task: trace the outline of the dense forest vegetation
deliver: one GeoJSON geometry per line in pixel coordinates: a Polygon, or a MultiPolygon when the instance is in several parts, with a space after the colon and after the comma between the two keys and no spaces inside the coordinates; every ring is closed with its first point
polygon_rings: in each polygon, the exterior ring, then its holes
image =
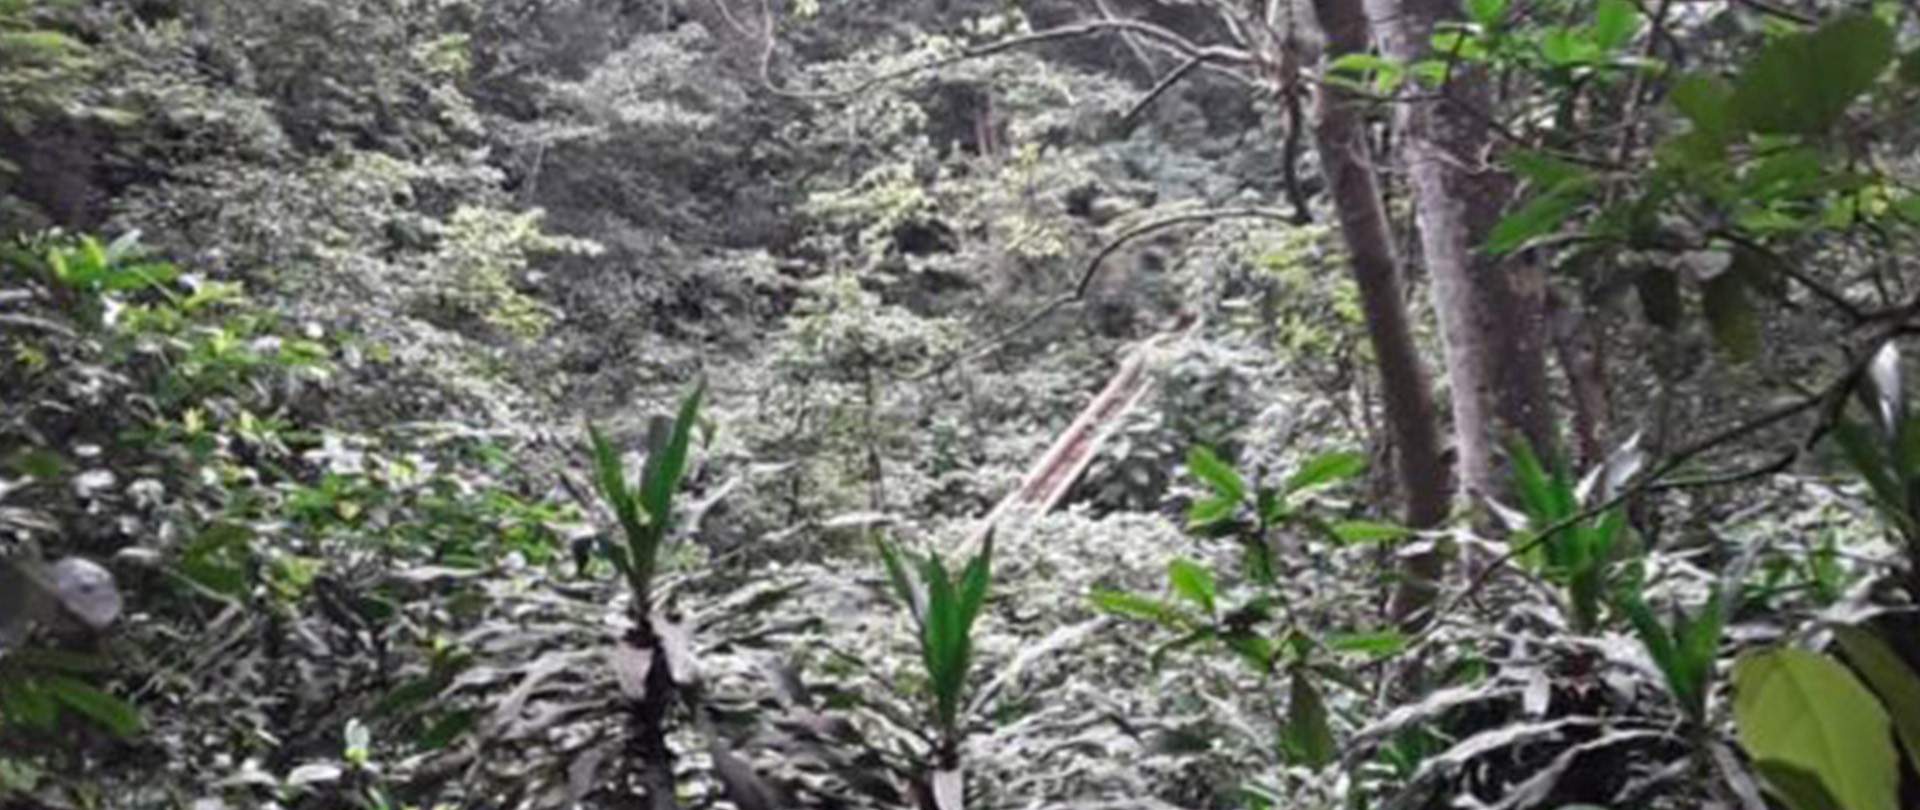
{"type": "Polygon", "coordinates": [[[796,808],[1891,810],[1920,806],[1920,407],[1920,161],[1920,5],[1888,0],[0,0],[0,808],[85,809],[796,808]]]}

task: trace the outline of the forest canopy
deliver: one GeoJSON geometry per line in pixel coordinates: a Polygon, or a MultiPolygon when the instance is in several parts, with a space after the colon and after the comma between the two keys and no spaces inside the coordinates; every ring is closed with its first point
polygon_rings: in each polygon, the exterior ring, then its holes
{"type": "Polygon", "coordinates": [[[1876,0],[0,0],[0,807],[54,810],[713,808],[1340,810],[1887,810],[1920,800],[1920,282],[1920,6],[1876,0]]]}

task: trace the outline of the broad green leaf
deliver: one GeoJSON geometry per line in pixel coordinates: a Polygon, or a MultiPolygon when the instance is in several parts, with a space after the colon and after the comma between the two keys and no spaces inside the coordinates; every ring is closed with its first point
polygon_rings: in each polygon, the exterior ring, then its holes
{"type": "Polygon", "coordinates": [[[1557,26],[1544,29],[1540,32],[1539,45],[1543,57],[1551,64],[1561,66],[1569,65],[1581,60],[1581,50],[1582,40],[1572,31],[1566,28],[1557,26]]]}
{"type": "Polygon", "coordinates": [[[44,679],[43,684],[48,694],[60,702],[121,737],[130,737],[139,733],[144,726],[138,711],[132,704],[81,681],[63,675],[54,675],[44,679]]]}
{"type": "Polygon", "coordinates": [[[1316,769],[1331,763],[1338,756],[1338,746],[1333,736],[1328,712],[1320,692],[1305,672],[1295,672],[1291,682],[1288,718],[1283,733],[1283,739],[1290,753],[1303,764],[1316,769]]]}
{"type": "Polygon", "coordinates": [[[1805,769],[1777,760],[1760,760],[1753,763],[1753,769],[1765,786],[1779,798],[1788,810],[1847,810],[1827,789],[1816,775],[1805,769]]]}
{"type": "Polygon", "coordinates": [[[1306,461],[1287,482],[1287,492],[1295,492],[1354,477],[1366,468],[1365,457],[1357,452],[1345,451],[1335,451],[1322,454],[1306,461]]]}
{"type": "Polygon", "coordinates": [[[1814,31],[1784,35],[1767,44],[1737,78],[1731,100],[1731,110],[1745,126],[1760,134],[1813,135],[1829,129],[1858,97],[1866,92],[1894,59],[1894,32],[1885,22],[1871,15],[1854,13],[1834,17],[1814,31]]]}
{"type": "Polygon", "coordinates": [[[1175,558],[1168,565],[1168,581],[1173,590],[1199,607],[1207,614],[1211,615],[1216,611],[1214,578],[1208,569],[1194,561],[1183,558],[1175,558]]]}
{"type": "Polygon", "coordinates": [[[1592,38],[1603,50],[1612,51],[1629,42],[1638,29],[1638,12],[1627,0],[1600,0],[1596,7],[1595,17],[1591,31],[1592,38]]]}
{"type": "Polygon", "coordinates": [[[1877,694],[1888,711],[1895,733],[1904,748],[1911,766],[1916,773],[1920,773],[1920,678],[1891,647],[1876,634],[1861,627],[1846,626],[1835,629],[1835,637],[1848,660],[1877,694]]]}
{"type": "Polygon", "coordinates": [[[1244,499],[1246,492],[1245,484],[1236,471],[1221,459],[1209,448],[1203,445],[1196,445],[1189,450],[1186,461],[1189,470],[1197,477],[1208,483],[1219,496],[1237,502],[1244,499]]]}
{"type": "MultiPolygon", "coordinates": [[[[1733,669],[1735,727],[1742,746],[1756,762],[1773,762],[1808,773],[1843,810],[1896,810],[1898,773],[1889,718],[1879,702],[1845,667],[1818,653],[1791,648],[1750,651],[1740,656],[1733,669]]],[[[1776,779],[1768,781],[1777,790],[1783,789],[1776,779]]]]}

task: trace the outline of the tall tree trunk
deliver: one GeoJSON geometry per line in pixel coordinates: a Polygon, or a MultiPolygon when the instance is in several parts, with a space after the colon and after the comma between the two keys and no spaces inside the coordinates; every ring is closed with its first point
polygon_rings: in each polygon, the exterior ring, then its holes
{"type": "MultiPolygon", "coordinates": [[[[1512,180],[1492,164],[1491,93],[1482,67],[1456,60],[1439,90],[1400,107],[1400,139],[1415,204],[1421,242],[1446,349],[1461,484],[1474,501],[1498,495],[1503,490],[1496,450],[1505,438],[1518,434],[1546,454],[1558,454],[1546,378],[1545,273],[1536,265],[1503,261],[1479,249],[1512,191],[1512,180]]],[[[1460,19],[1456,0],[1365,0],[1388,56],[1405,63],[1448,56],[1431,52],[1431,36],[1438,22],[1460,19]]]]}
{"type": "MultiPolygon", "coordinates": [[[[1425,529],[1441,524],[1448,512],[1451,491],[1429,379],[1410,329],[1398,258],[1365,133],[1363,101],[1350,91],[1327,85],[1318,96],[1314,133],[1321,166],[1347,248],[1381,384],[1383,404],[1392,440],[1398,449],[1397,473],[1405,503],[1404,521],[1410,528],[1425,529]]],[[[1445,566],[1444,551],[1436,550],[1404,558],[1399,583],[1390,610],[1395,621],[1410,628],[1424,621],[1445,566]]],[[[1370,39],[1365,12],[1352,0],[1314,0],[1315,11],[1325,36],[1329,58],[1368,50],[1370,39]]]]}

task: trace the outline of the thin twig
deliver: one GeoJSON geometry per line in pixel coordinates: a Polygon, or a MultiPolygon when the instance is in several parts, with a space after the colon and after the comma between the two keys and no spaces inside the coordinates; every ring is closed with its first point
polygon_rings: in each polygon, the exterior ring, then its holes
{"type": "Polygon", "coordinates": [[[1050,300],[1010,327],[987,339],[955,353],[929,369],[909,376],[908,380],[920,380],[939,375],[960,364],[991,355],[1006,343],[1065,307],[1084,299],[1107,259],[1130,243],[1146,236],[1181,225],[1230,219],[1264,219],[1292,223],[1292,214],[1273,208],[1247,207],[1243,208],[1211,209],[1171,215],[1139,224],[1123,232],[1107,242],[1085,263],[1073,291],[1050,300]]]}
{"type": "Polygon", "coordinates": [[[1203,58],[1195,56],[1182,63],[1164,76],[1144,95],[1132,105],[1122,118],[1123,129],[1132,127],[1139,116],[1157,100],[1182,79],[1205,63],[1203,58]]]}
{"type": "Polygon", "coordinates": [[[1774,264],[1783,274],[1844,313],[1855,324],[1867,320],[1867,313],[1862,307],[1827,285],[1804,272],[1795,264],[1771,248],[1749,237],[1728,229],[1718,229],[1712,234],[1739,246],[1764,255],[1774,260],[1774,264]]]}
{"type": "Polygon", "coordinates": [[[766,90],[782,97],[806,101],[837,101],[857,96],[881,85],[963,62],[1029,46],[1109,32],[1134,33],[1192,59],[1198,59],[1205,63],[1230,64],[1248,64],[1254,61],[1252,55],[1244,51],[1218,46],[1200,46],[1164,27],[1137,20],[1117,18],[1085,21],[1019,35],[963,48],[957,52],[873,76],[845,88],[816,92],[796,91],[779,87],[772,82],[770,75],[762,75],[766,90]]]}

